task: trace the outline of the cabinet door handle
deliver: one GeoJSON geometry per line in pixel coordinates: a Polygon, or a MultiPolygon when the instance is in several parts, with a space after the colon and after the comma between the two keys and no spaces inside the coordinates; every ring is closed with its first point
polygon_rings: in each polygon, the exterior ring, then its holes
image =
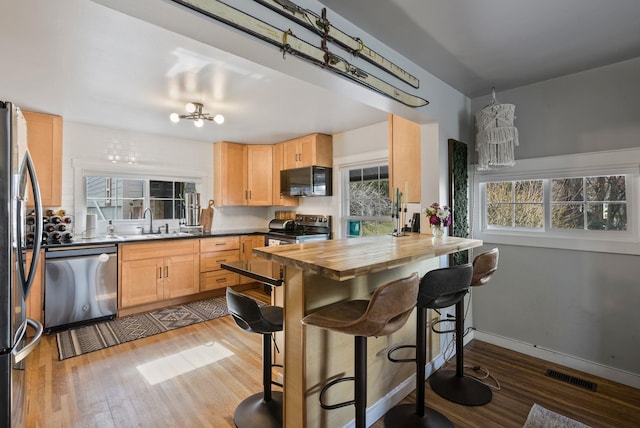
{"type": "Polygon", "coordinates": [[[166,266],[165,269],[165,278],[168,278],[169,277],[168,266],[166,266]]]}
{"type": "Polygon", "coordinates": [[[249,191],[245,190],[245,199],[248,199],[248,192],[249,191]]]}
{"type": "Polygon", "coordinates": [[[245,244],[244,242],[240,245],[242,245],[242,249],[241,252],[244,253],[245,249],[245,244]]]}
{"type": "Polygon", "coordinates": [[[220,283],[222,282],[226,282],[227,280],[227,278],[218,278],[217,277],[216,282],[220,283]]]}
{"type": "Polygon", "coordinates": [[[216,260],[216,263],[219,263],[217,264],[228,261],[226,259],[222,259],[220,260],[216,260]]]}
{"type": "Polygon", "coordinates": [[[162,279],[162,267],[157,268],[159,269],[159,279],[162,279]]]}

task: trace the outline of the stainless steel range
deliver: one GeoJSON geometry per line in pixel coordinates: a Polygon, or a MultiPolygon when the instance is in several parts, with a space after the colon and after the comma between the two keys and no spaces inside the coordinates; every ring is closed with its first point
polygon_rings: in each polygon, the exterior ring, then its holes
{"type": "Polygon", "coordinates": [[[273,219],[269,224],[269,232],[265,236],[265,245],[269,246],[289,244],[324,240],[331,239],[332,221],[331,216],[327,215],[319,215],[297,214],[295,220],[289,219],[273,219]]]}

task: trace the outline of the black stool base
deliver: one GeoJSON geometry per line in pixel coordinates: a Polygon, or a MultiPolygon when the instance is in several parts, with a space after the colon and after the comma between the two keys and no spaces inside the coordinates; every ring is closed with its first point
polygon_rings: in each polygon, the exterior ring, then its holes
{"type": "Polygon", "coordinates": [[[479,406],[489,403],[492,399],[492,392],[489,387],[467,376],[458,377],[455,371],[449,370],[445,371],[439,371],[432,375],[429,380],[432,390],[444,398],[455,403],[468,406],[479,406]]]}
{"type": "Polygon", "coordinates": [[[421,417],[416,414],[416,404],[402,404],[394,407],[387,412],[384,417],[384,423],[385,427],[394,428],[452,428],[455,426],[445,416],[433,409],[425,407],[424,412],[425,416],[421,417]]]}
{"type": "Polygon", "coordinates": [[[281,428],[283,425],[283,394],[279,391],[272,392],[272,399],[269,401],[263,401],[263,393],[258,393],[251,396],[242,401],[237,407],[234,414],[234,423],[237,428],[281,428]]]}

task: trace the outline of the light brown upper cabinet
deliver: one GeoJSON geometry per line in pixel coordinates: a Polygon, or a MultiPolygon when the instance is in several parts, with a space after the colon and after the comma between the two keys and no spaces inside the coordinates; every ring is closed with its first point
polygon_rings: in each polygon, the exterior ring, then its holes
{"type": "Polygon", "coordinates": [[[401,192],[405,193],[405,188],[408,187],[409,202],[414,203],[420,202],[421,196],[421,138],[420,125],[414,122],[405,119],[401,117],[390,114],[388,122],[389,154],[390,192],[399,187],[401,192]]]}
{"type": "Polygon", "coordinates": [[[313,134],[287,141],[283,143],[284,151],[283,169],[291,169],[309,166],[317,166],[332,167],[333,155],[332,137],[324,134],[313,134]]]}
{"type": "Polygon", "coordinates": [[[214,198],[216,206],[267,206],[272,205],[273,189],[272,185],[273,175],[273,150],[271,145],[249,145],[225,142],[214,143],[214,198]]]}
{"type": "Polygon", "coordinates": [[[285,196],[280,193],[280,171],[284,169],[283,165],[284,161],[284,147],[285,143],[281,143],[273,145],[273,197],[272,199],[273,205],[282,206],[299,206],[299,198],[295,197],[285,196]]]}
{"type": "MultiPolygon", "coordinates": [[[[62,116],[24,111],[22,112],[27,122],[27,138],[29,151],[33,159],[42,199],[42,205],[46,207],[59,207],[62,203],[62,193],[61,189],[62,177],[62,116]]],[[[27,206],[33,206],[33,197],[29,191],[27,206]]]]}

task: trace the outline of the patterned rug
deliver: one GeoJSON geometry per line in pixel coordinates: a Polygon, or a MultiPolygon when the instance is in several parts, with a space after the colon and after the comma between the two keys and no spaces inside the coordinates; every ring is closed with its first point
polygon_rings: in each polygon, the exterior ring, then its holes
{"type": "Polygon", "coordinates": [[[533,404],[523,428],[590,428],[588,426],[572,419],[549,410],[537,404],[533,404]]]}
{"type": "Polygon", "coordinates": [[[59,359],[62,360],[153,335],[228,315],[225,296],[221,296],[157,310],[151,312],[124,317],[56,333],[59,355],[59,359]]]}

